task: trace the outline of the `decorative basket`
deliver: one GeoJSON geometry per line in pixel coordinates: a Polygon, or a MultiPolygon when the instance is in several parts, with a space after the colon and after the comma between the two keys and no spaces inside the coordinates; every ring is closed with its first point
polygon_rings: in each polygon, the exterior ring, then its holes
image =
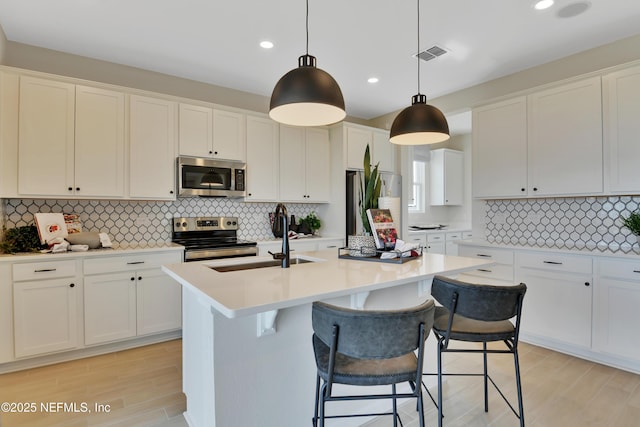
{"type": "Polygon", "coordinates": [[[375,241],[373,236],[356,235],[348,236],[348,241],[349,255],[353,257],[369,257],[376,256],[377,253],[375,241]]]}

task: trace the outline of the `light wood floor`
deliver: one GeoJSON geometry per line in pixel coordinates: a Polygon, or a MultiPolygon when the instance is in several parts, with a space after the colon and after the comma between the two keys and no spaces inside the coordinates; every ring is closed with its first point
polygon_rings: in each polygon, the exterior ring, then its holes
{"type": "Polygon", "coordinates": [[[0,427],[29,427],[136,426],[186,426],[181,414],[186,410],[185,396],[181,391],[182,372],[181,339],[109,354],[38,368],[0,375],[0,402],[28,403],[33,402],[38,405],[36,412],[30,414],[0,413],[0,427]],[[71,412],[45,413],[39,406],[41,402],[55,402],[76,403],[78,411],[82,410],[81,403],[85,402],[92,413],[71,412]],[[110,406],[110,412],[97,413],[94,408],[95,403],[110,406]]]}
{"type": "MultiPolygon", "coordinates": [[[[174,341],[0,376],[0,402],[87,402],[92,411],[94,403],[110,405],[110,413],[44,413],[39,411],[34,414],[0,414],[0,427],[156,426],[169,427],[183,427],[187,425],[181,415],[185,408],[185,398],[181,391],[181,340],[174,341]]],[[[530,427],[640,426],[640,376],[537,347],[521,343],[520,351],[526,423],[530,427]]],[[[518,426],[518,421],[494,390],[490,389],[490,413],[483,412],[482,378],[468,377],[447,377],[444,386],[445,427],[518,426]]],[[[490,374],[509,398],[515,403],[515,388],[512,359],[509,355],[492,355],[489,360],[490,374]]],[[[481,355],[462,354],[444,354],[444,369],[453,372],[481,372],[481,355]]],[[[417,427],[418,423],[413,402],[401,405],[402,417],[405,427],[417,427]]],[[[425,397],[426,426],[437,425],[436,411],[431,402],[425,397]]],[[[366,427],[392,426],[391,417],[381,417],[375,421],[367,423],[366,427]]],[[[224,426],[229,427],[272,427],[266,419],[263,426],[224,426]]],[[[331,420],[326,427],[341,425],[339,420],[331,420]]],[[[426,377],[427,384],[435,384],[435,378],[426,377]]],[[[428,385],[433,395],[437,393],[435,385],[428,385]]]]}

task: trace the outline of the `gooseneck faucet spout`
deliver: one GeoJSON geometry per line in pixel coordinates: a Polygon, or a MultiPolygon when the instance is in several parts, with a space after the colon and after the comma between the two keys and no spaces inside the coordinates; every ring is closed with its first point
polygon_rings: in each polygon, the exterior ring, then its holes
{"type": "Polygon", "coordinates": [[[283,234],[282,241],[282,254],[284,255],[282,259],[282,265],[281,263],[282,268],[290,268],[290,252],[288,236],[288,220],[286,212],[282,217],[283,234]]]}

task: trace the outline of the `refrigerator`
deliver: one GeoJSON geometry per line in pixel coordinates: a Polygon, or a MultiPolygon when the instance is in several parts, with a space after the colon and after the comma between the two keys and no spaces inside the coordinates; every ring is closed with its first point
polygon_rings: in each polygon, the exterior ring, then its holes
{"type": "MultiPolygon", "coordinates": [[[[362,181],[362,171],[354,171],[348,170],[346,173],[346,226],[345,243],[347,240],[347,236],[360,234],[363,228],[360,214],[359,201],[360,184],[362,181]]],[[[379,204],[379,208],[390,208],[397,230],[402,230],[402,179],[401,175],[385,172],[380,173],[382,183],[379,204]]]]}

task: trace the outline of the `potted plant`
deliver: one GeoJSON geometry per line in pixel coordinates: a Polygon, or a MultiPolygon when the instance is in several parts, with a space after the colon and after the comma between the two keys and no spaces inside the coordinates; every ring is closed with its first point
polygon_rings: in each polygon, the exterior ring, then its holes
{"type": "Polygon", "coordinates": [[[629,229],[636,237],[639,245],[640,245],[640,210],[632,213],[627,217],[622,217],[623,226],[629,229]]]}
{"type": "Polygon", "coordinates": [[[304,217],[300,219],[299,231],[304,230],[301,232],[313,234],[321,227],[321,222],[315,212],[311,212],[311,213],[304,217]]]}
{"type": "Polygon", "coordinates": [[[367,210],[378,208],[378,200],[381,190],[381,178],[378,171],[379,163],[372,168],[370,156],[370,149],[368,144],[364,152],[362,178],[360,183],[359,200],[360,215],[362,221],[363,231],[361,235],[352,236],[348,236],[348,245],[350,249],[349,254],[352,256],[372,256],[376,254],[376,247],[375,242],[367,216],[367,210]]]}

